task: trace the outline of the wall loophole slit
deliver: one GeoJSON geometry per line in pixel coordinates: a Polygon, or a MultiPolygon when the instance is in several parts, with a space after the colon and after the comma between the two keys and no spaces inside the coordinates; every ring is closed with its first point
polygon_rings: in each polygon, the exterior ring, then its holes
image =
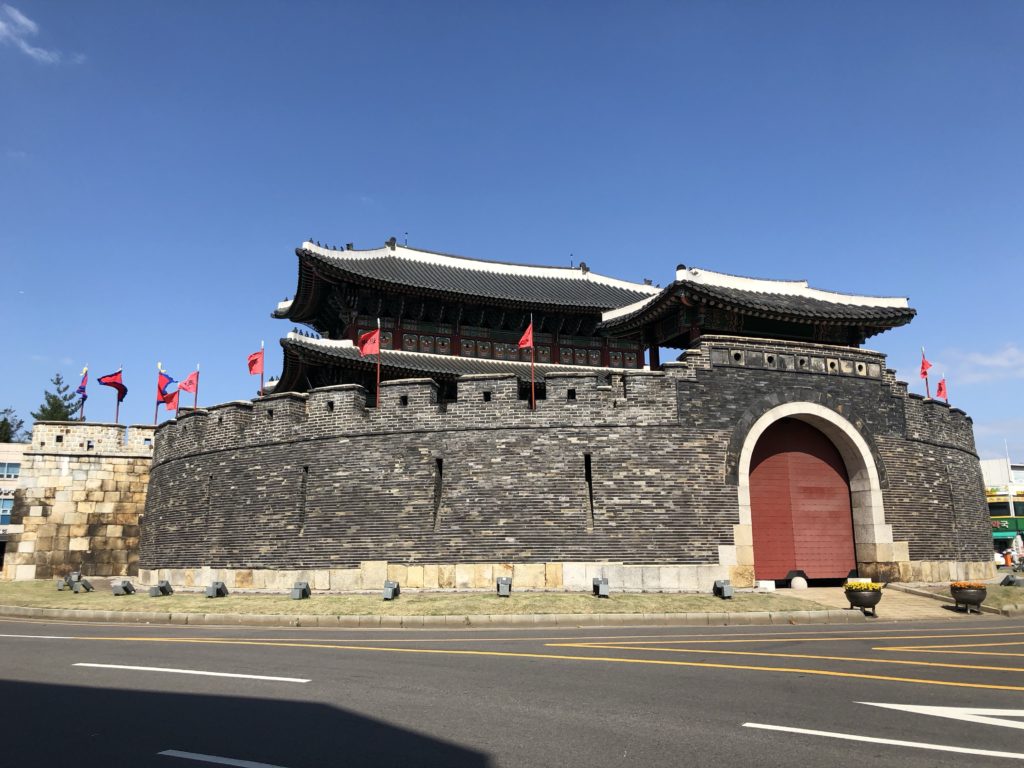
{"type": "Polygon", "coordinates": [[[440,527],[440,511],[443,489],[443,458],[435,458],[435,472],[433,502],[433,530],[438,531],[440,527]]]}
{"type": "Polygon", "coordinates": [[[584,460],[585,482],[587,487],[588,503],[587,531],[592,531],[594,527],[594,500],[592,470],[592,459],[590,453],[584,453],[584,460]]]}

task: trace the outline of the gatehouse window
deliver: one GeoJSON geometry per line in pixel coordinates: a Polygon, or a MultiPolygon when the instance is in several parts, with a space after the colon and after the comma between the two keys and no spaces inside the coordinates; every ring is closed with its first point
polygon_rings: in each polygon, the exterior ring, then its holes
{"type": "Polygon", "coordinates": [[[0,478],[5,479],[17,479],[20,474],[20,463],[0,463],[0,478]]]}
{"type": "Polygon", "coordinates": [[[11,516],[11,511],[13,507],[13,499],[2,499],[0,502],[0,525],[5,525],[10,524],[11,516]]]}

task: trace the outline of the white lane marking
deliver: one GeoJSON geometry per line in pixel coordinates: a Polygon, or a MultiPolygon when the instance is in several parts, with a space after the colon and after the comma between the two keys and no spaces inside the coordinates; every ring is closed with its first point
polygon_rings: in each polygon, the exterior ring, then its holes
{"type": "Polygon", "coordinates": [[[743,723],[744,727],[826,737],[843,740],[854,741],[957,753],[1024,760],[1024,753],[1017,753],[977,749],[953,746],[872,737],[841,733],[789,727],[755,723],[743,723]]]}
{"type": "Polygon", "coordinates": [[[204,762],[236,767],[237,768],[283,768],[283,767],[265,763],[201,754],[175,750],[166,750],[156,754],[165,756],[181,758],[200,762],[204,762]]]}
{"type": "Polygon", "coordinates": [[[61,639],[65,640],[70,639],[79,639],[73,636],[59,636],[39,635],[17,634],[0,634],[0,638],[18,638],[41,639],[61,639]]]}
{"type": "Polygon", "coordinates": [[[943,717],[984,724],[1020,729],[1024,729],[1024,721],[1006,719],[1024,717],[1024,709],[1002,709],[963,707],[948,707],[908,705],[866,702],[856,702],[861,704],[921,714],[943,717]]]}
{"type": "Polygon", "coordinates": [[[146,671],[231,678],[238,678],[271,681],[303,683],[309,683],[309,679],[296,678],[219,672],[173,668],[93,663],[74,663],[73,666],[97,668],[130,670],[135,671],[146,671]]]}

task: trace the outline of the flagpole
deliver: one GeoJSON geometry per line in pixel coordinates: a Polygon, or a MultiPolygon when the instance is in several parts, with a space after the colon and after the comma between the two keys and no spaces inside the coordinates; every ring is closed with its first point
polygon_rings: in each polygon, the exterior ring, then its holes
{"type": "Polygon", "coordinates": [[[531,346],[531,410],[535,410],[536,406],[535,393],[535,346],[533,322],[533,316],[531,312],[530,316],[531,346]]]}
{"type": "Polygon", "coordinates": [[[200,364],[197,362],[196,371],[197,374],[196,379],[196,386],[194,394],[194,410],[197,410],[198,397],[199,381],[200,376],[199,375],[200,364]]]}
{"type": "MultiPolygon", "coordinates": [[[[930,390],[929,379],[927,370],[925,370],[924,375],[925,382],[926,388],[926,398],[931,399],[930,390]]],[[[922,347],[922,361],[925,361],[926,359],[924,347],[922,347]]]]}
{"type": "MultiPolygon", "coordinates": [[[[158,411],[160,403],[160,399],[158,398],[155,403],[154,412],[154,417],[153,424],[156,425],[158,418],[158,411]]],[[[158,361],[158,375],[157,392],[160,393],[160,387],[159,376],[161,369],[161,362],[158,361]]]]}
{"type": "MultiPolygon", "coordinates": [[[[87,396],[83,390],[83,395],[81,404],[80,409],[80,421],[84,421],[84,411],[85,403],[87,396]]],[[[83,378],[87,373],[88,369],[88,365],[86,365],[83,371],[83,378]]]]}
{"type": "Polygon", "coordinates": [[[376,408],[380,409],[380,394],[381,372],[382,349],[381,340],[381,322],[379,316],[377,319],[378,339],[378,356],[376,376],[376,408]]]}
{"type": "Polygon", "coordinates": [[[260,373],[261,379],[260,389],[259,392],[261,398],[264,393],[264,371],[265,365],[264,344],[264,340],[261,339],[261,369],[260,373]]]}
{"type": "MultiPolygon", "coordinates": [[[[120,391],[117,391],[116,399],[115,412],[115,423],[119,425],[119,408],[121,400],[120,391]]],[[[123,363],[119,369],[119,372],[123,371],[123,363]]]]}

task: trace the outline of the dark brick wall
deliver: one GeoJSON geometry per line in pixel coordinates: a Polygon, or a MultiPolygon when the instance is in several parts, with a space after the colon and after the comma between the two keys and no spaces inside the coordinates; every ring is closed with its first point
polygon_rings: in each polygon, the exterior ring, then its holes
{"type": "Polygon", "coordinates": [[[833,409],[853,423],[871,447],[883,486],[887,517],[897,540],[910,540],[912,559],[988,559],[990,546],[985,506],[970,420],[961,411],[907,396],[877,353],[789,343],[708,337],[664,373],[636,373],[606,381],[588,374],[552,376],[535,413],[518,397],[515,378],[468,377],[459,383],[458,403],[438,404],[436,386],[427,380],[387,383],[380,409],[366,409],[363,389],[344,386],[228,404],[184,416],[159,430],[140,549],[142,568],[217,567],[311,568],[352,567],[365,559],[409,563],[594,561],[689,564],[718,563],[718,544],[732,544],[732,526],[738,522],[736,463],[747,429],[765,411],[785,401],[811,401],[833,409]],[[583,470],[587,452],[592,460],[593,513],[583,470]],[[436,504],[438,459],[443,462],[440,503],[436,504]]]}

